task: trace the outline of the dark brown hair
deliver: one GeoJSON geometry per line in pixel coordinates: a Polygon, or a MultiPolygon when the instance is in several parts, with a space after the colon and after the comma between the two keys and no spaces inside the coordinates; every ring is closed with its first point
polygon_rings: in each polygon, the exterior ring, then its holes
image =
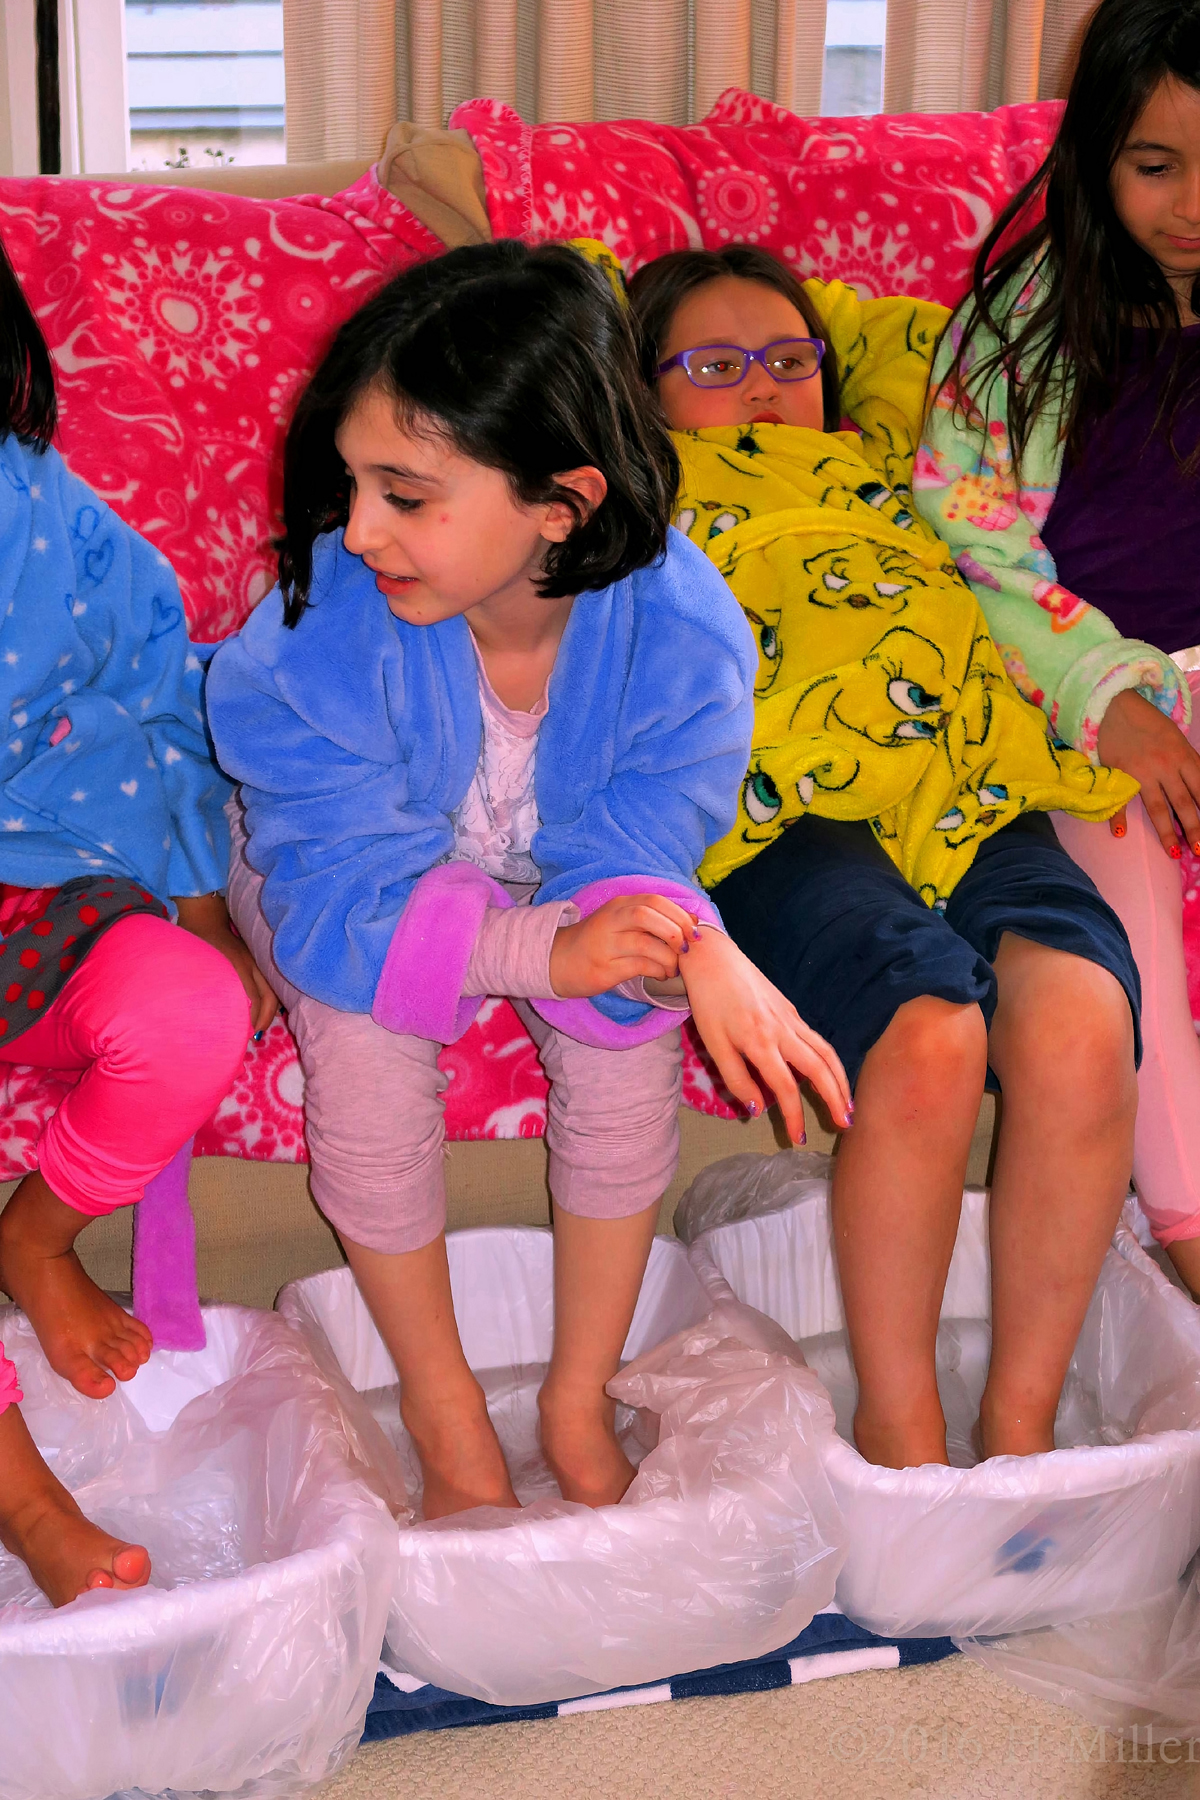
{"type": "MultiPolygon", "coordinates": [[[[1044,164],[1000,214],[977,254],[971,292],[962,299],[947,329],[958,342],[943,384],[984,408],[997,376],[1010,384],[1007,422],[1017,470],[1038,417],[1048,409],[1056,416],[1068,458],[1079,456],[1094,424],[1116,399],[1118,371],[1128,352],[1128,326],[1135,321],[1148,327],[1143,368],[1148,379],[1165,344],[1174,338],[1178,353],[1162,392],[1156,429],[1165,425],[1170,442],[1182,406],[1195,395],[1197,380],[1181,357],[1180,313],[1175,293],[1155,261],[1132,238],[1118,218],[1111,195],[1111,174],[1137,118],[1160,82],[1169,76],[1200,90],[1200,0],[1102,0],[1088,24],[1059,132],[1044,164]],[[1001,307],[1006,288],[1036,268],[1041,284],[1031,307],[1015,316],[1011,300],[1001,307]],[[975,359],[975,338],[982,328],[998,339],[998,349],[975,359]]],[[[1200,310],[1200,276],[1191,295],[1193,311],[1200,310]]]]}
{"type": "Polygon", "coordinates": [[[13,433],[21,441],[42,452],[50,445],[56,426],[56,401],[53,365],[49,349],[5,249],[0,240],[0,440],[13,433]]]}
{"type": "Polygon", "coordinates": [[[394,400],[398,419],[443,435],[461,454],[503,473],[520,504],[565,503],[577,520],[567,539],[548,548],[537,589],[551,599],[604,588],[662,557],[681,470],[670,435],[654,409],[646,407],[629,315],[604,274],[565,244],[533,247],[507,240],[455,249],[400,274],[342,326],[301,397],[287,435],[284,456],[284,533],[278,562],[286,625],[296,626],[308,602],[315,539],[348,521],[348,478],[334,439],[342,421],[363,393],[378,386],[394,400]],[[601,469],[608,485],[604,500],[591,512],[555,475],[587,464],[601,469]]]}
{"type": "Polygon", "coordinates": [[[836,358],[821,317],[798,277],[772,254],[755,246],[733,245],[721,250],[683,250],[668,253],[643,266],[629,283],[629,299],[637,329],[642,373],[651,388],[657,384],[657,370],[675,313],[686,297],[714,280],[730,276],[772,288],[792,304],[806,322],[810,334],[825,345],[821,374],[824,417],[823,430],[836,432],[841,422],[839,377],[836,358]]]}

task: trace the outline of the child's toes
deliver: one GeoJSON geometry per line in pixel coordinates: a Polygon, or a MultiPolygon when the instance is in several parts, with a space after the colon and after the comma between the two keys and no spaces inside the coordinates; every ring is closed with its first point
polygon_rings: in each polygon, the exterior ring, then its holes
{"type": "Polygon", "coordinates": [[[141,1360],[145,1360],[153,1349],[153,1337],[150,1328],[141,1320],[129,1314],[122,1313],[122,1325],[125,1335],[138,1346],[141,1360]]]}
{"type": "Polygon", "coordinates": [[[116,1540],[109,1540],[113,1545],[110,1567],[95,1567],[88,1574],[83,1591],[118,1589],[133,1589],[146,1585],[150,1574],[150,1557],[143,1546],[122,1544],[116,1540]]]}
{"type": "Polygon", "coordinates": [[[148,1360],[152,1349],[152,1340],[143,1326],[141,1335],[125,1331],[119,1327],[109,1337],[103,1352],[103,1360],[115,1376],[122,1381],[130,1381],[148,1360]]]}
{"type": "Polygon", "coordinates": [[[127,1315],[122,1315],[119,1337],[120,1346],[126,1355],[132,1358],[136,1367],[140,1367],[148,1361],[153,1349],[153,1339],[150,1330],[140,1321],[127,1315]]]}
{"type": "Polygon", "coordinates": [[[121,1341],[108,1347],[104,1355],[104,1359],[112,1373],[120,1382],[128,1382],[138,1373],[145,1359],[137,1356],[132,1346],[121,1341]]]}
{"type": "Polygon", "coordinates": [[[111,1373],[86,1353],[80,1353],[74,1357],[64,1358],[52,1365],[79,1392],[87,1398],[102,1399],[107,1397],[115,1391],[116,1384],[111,1373]]]}
{"type": "Polygon", "coordinates": [[[145,1548],[139,1545],[129,1545],[119,1549],[113,1558],[112,1565],[113,1573],[120,1586],[130,1588],[140,1587],[148,1582],[151,1567],[149,1555],[145,1548]]]}

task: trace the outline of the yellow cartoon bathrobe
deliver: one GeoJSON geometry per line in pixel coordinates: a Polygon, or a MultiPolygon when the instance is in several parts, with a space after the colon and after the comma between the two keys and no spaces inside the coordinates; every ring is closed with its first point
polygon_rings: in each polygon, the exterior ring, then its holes
{"type": "Polygon", "coordinates": [[[842,406],[861,431],[830,434],[786,425],[717,428],[674,434],[684,471],[676,524],[704,549],[729,582],[751,623],[760,649],[752,759],[734,829],[708,852],[699,874],[712,887],[809,811],[826,818],[868,822],[899,870],[931,906],[942,908],[982,841],[1025,810],[1063,810],[1088,819],[1105,819],[1137,792],[1136,782],[1050,740],[1044,715],[1023,699],[1005,672],[981,611],[944,546],[908,508],[909,487],[934,341],[946,315],[942,308],[908,299],[863,301],[841,284],[810,282],[808,288],[825,320],[843,378],[842,406]]]}

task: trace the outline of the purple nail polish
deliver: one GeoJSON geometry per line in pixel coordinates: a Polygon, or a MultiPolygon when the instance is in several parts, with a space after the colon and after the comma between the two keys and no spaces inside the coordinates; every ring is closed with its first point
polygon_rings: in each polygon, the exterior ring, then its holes
{"type": "Polygon", "coordinates": [[[682,955],[690,952],[690,945],[686,940],[682,943],[681,950],[682,955]]]}
{"type": "Polygon", "coordinates": [[[692,937],[693,941],[697,942],[701,941],[701,934],[698,927],[693,929],[692,937]]]}
{"type": "Polygon", "coordinates": [[[797,1146],[804,1146],[807,1142],[807,1136],[806,1131],[802,1131],[799,1138],[797,1141],[797,1146]]]}
{"type": "Polygon", "coordinates": [[[747,1104],[747,1111],[750,1117],[757,1117],[759,1110],[758,1102],[752,1101],[747,1104]]]}

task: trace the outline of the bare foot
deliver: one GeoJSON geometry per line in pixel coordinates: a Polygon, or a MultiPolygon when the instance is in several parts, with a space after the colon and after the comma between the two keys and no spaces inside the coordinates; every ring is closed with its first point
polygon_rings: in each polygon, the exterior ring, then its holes
{"type": "Polygon", "coordinates": [[[948,1465],[945,1423],[939,1406],[935,1417],[931,1411],[904,1421],[872,1418],[860,1405],[854,1420],[854,1437],[857,1448],[866,1461],[877,1466],[896,1469],[934,1464],[948,1465]]]}
{"type": "Polygon", "coordinates": [[[423,1474],[423,1515],[427,1522],[478,1506],[519,1507],[501,1447],[478,1385],[473,1382],[470,1388],[454,1395],[425,1396],[402,1390],[401,1416],[415,1446],[423,1474]]]}
{"type": "Polygon", "coordinates": [[[0,1215],[0,1286],[27,1315],[51,1367],[87,1397],[102,1398],[114,1392],[115,1380],[131,1380],[152,1353],[152,1333],[98,1288],[85,1273],[71,1245],[88,1218],[58,1200],[38,1172],[26,1177],[0,1215]]]}
{"type": "Polygon", "coordinates": [[[595,1507],[619,1503],[637,1473],[621,1448],[615,1433],[615,1404],[603,1391],[569,1392],[556,1391],[546,1384],[538,1395],[542,1447],[564,1499],[595,1507]]]}
{"type": "Polygon", "coordinates": [[[132,1589],[147,1584],[151,1561],[145,1548],[117,1540],[87,1520],[73,1498],[46,1467],[16,1406],[10,1406],[0,1416],[0,1469],[4,1473],[0,1491],[0,1544],[26,1564],[35,1582],[57,1608],[87,1592],[98,1588],[132,1589]]]}
{"type": "Polygon", "coordinates": [[[1055,1449],[1054,1432],[1055,1411],[1030,1406],[1016,1407],[992,1398],[985,1390],[981,1403],[978,1432],[983,1459],[999,1456],[1024,1456],[1049,1452],[1055,1449]]]}

